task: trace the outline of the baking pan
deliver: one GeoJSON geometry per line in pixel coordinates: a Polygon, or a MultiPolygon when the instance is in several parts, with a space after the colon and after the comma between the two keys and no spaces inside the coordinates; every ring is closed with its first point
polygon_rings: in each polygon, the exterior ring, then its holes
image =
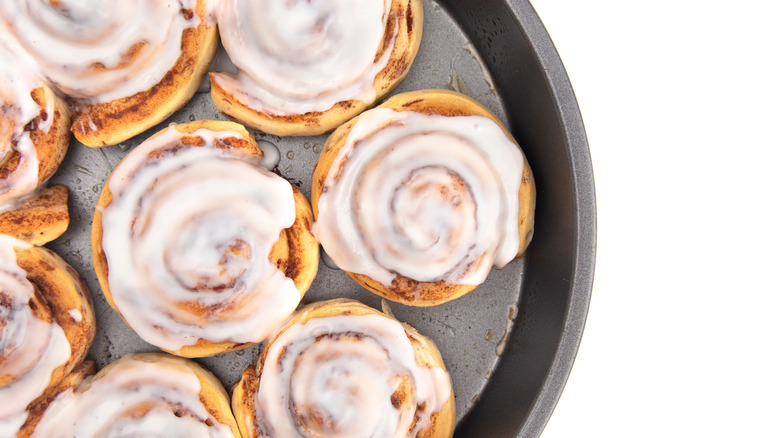
{"type": "MultiPolygon", "coordinates": [[[[452,377],[458,414],[456,436],[473,437],[540,436],[563,388],[575,356],[587,312],[595,259],[595,195],[588,147],[577,104],[560,59],[530,3],[519,0],[424,0],[425,15],[423,43],[411,71],[395,92],[444,87],[470,95],[496,113],[512,131],[525,152],[535,175],[538,192],[535,235],[525,257],[491,273],[485,284],[460,299],[432,308],[416,308],[390,303],[391,312],[437,342],[452,377]]],[[[101,367],[129,353],[157,350],[130,331],[103,298],[92,264],[90,249],[91,218],[103,184],[114,166],[134,147],[167,124],[208,118],[224,119],[213,106],[208,93],[201,93],[163,124],[120,145],[92,150],[74,140],[65,161],[52,182],[66,185],[70,192],[71,226],[64,236],[49,245],[81,273],[93,293],[99,331],[89,355],[101,367]]],[[[282,155],[276,171],[309,195],[312,169],[327,136],[281,138],[253,131],[257,139],[275,144],[282,155]]],[[[343,273],[322,263],[316,280],[303,300],[308,302],[339,297],[353,298],[379,309],[381,300],[356,284],[343,273]]],[[[198,360],[231,388],[248,364],[256,362],[259,346],[198,360]]]]}

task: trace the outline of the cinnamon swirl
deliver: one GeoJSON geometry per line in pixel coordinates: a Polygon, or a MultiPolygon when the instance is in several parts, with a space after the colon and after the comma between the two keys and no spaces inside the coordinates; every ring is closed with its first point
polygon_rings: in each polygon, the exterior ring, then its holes
{"type": "Polygon", "coordinates": [[[240,437],[230,406],[227,393],[213,374],[192,361],[160,353],[141,353],[123,357],[94,374],[91,364],[85,365],[68,377],[55,394],[36,406],[36,415],[25,424],[22,436],[43,437],[84,437],[141,436],[232,438],[240,437]]]}
{"type": "Polygon", "coordinates": [[[455,409],[450,380],[438,350],[431,340],[417,333],[413,328],[356,301],[339,299],[306,305],[279,331],[269,340],[260,356],[256,367],[250,365],[233,390],[232,405],[243,437],[348,437],[361,436],[384,437],[451,437],[454,429],[455,409]]]}
{"type": "Polygon", "coordinates": [[[74,111],[71,129],[80,142],[93,147],[117,144],[161,122],[188,101],[196,91],[218,44],[216,24],[207,9],[207,0],[150,0],[117,2],[104,0],[2,0],[0,4],[0,18],[18,43],[34,61],[44,77],[70,99],[74,111]]]}
{"type": "Polygon", "coordinates": [[[535,185],[530,168],[518,145],[493,114],[473,100],[463,95],[443,90],[428,90],[397,95],[375,109],[367,111],[336,130],[327,140],[313,173],[312,202],[316,219],[313,231],[335,263],[365,288],[387,299],[415,306],[430,306],[451,300],[471,291],[484,281],[492,266],[502,267],[524,252],[532,236],[535,199],[535,185]]]}
{"type": "Polygon", "coordinates": [[[222,0],[217,13],[222,42],[231,58],[240,71],[237,76],[224,73],[210,73],[212,98],[217,108],[226,115],[256,129],[277,135],[318,135],[329,131],[358,114],[391,91],[406,75],[418,51],[422,33],[423,13],[421,0],[331,0],[303,1],[267,0],[248,2],[236,0],[222,0]]]}
{"type": "Polygon", "coordinates": [[[94,338],[96,328],[91,296],[77,273],[58,256],[45,248],[35,247],[6,235],[0,235],[0,401],[0,437],[14,436],[27,419],[31,406],[54,387],[84,359],[94,338]]]}
{"type": "Polygon", "coordinates": [[[316,274],[319,254],[318,244],[311,233],[312,211],[304,195],[282,178],[258,166],[262,151],[243,126],[231,122],[199,121],[169,127],[142,143],[120,162],[106,183],[96,208],[92,236],[93,258],[102,289],[109,303],[144,340],[174,354],[191,357],[210,355],[245,347],[262,341],[293,312],[316,274]]]}
{"type": "Polygon", "coordinates": [[[66,154],[70,139],[69,125],[70,119],[67,107],[36,74],[16,45],[0,27],[0,212],[10,211],[19,207],[19,200],[30,195],[54,174],[66,154]]]}

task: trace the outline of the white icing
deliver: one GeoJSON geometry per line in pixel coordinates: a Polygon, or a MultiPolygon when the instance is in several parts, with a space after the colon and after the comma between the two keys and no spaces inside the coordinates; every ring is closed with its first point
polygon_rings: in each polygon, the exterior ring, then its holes
{"type": "Polygon", "coordinates": [[[78,323],[82,321],[82,314],[79,309],[74,308],[69,310],[69,315],[74,322],[78,323]]]}
{"type": "Polygon", "coordinates": [[[363,113],[355,124],[328,173],[318,205],[319,212],[313,231],[328,254],[341,269],[369,276],[387,286],[391,285],[397,274],[419,281],[446,281],[452,284],[478,285],[482,283],[493,265],[503,267],[517,255],[519,244],[518,217],[518,193],[522,180],[524,161],[521,151],[491,119],[476,116],[450,117],[378,108],[363,113]]]}
{"type": "Polygon", "coordinates": [[[219,138],[240,137],[238,132],[199,130],[189,136],[202,137],[205,147],[184,147],[159,159],[151,159],[150,154],[177,143],[183,134],[170,128],[140,145],[118,165],[108,183],[114,200],[102,212],[103,239],[102,244],[108,263],[108,282],[113,301],[127,323],[146,341],[173,352],[200,339],[216,342],[260,342],[295,310],[301,297],[293,282],[269,260],[270,251],[282,230],[291,226],[296,218],[292,187],[286,180],[248,161],[240,152],[219,149],[214,145],[219,138]]]}
{"type": "Polygon", "coordinates": [[[280,151],[276,145],[268,141],[264,140],[260,140],[257,142],[263,153],[263,157],[260,162],[260,165],[270,170],[274,169],[280,161],[281,157],[280,151]]]}
{"type": "Polygon", "coordinates": [[[46,117],[41,117],[37,123],[37,127],[42,133],[47,133],[52,123],[54,110],[54,96],[48,91],[46,98],[46,108],[43,108],[32,99],[31,93],[34,89],[45,86],[29,65],[25,56],[14,42],[0,25],[0,163],[15,149],[20,155],[18,166],[7,178],[0,180],[0,212],[14,208],[16,200],[32,193],[38,185],[38,169],[39,163],[36,150],[29,132],[24,130],[25,126],[34,119],[44,110],[46,117]]]}
{"type": "Polygon", "coordinates": [[[37,437],[117,437],[121,436],[190,438],[199,437],[234,437],[229,426],[218,422],[202,403],[199,397],[201,386],[197,376],[190,368],[170,358],[165,358],[153,363],[145,362],[129,357],[118,361],[104,374],[76,390],[70,389],[57,396],[44,413],[32,436],[37,437]]]}
{"type": "Polygon", "coordinates": [[[108,101],[133,95],[156,85],[175,64],[181,53],[182,32],[200,24],[200,18],[194,13],[197,0],[140,0],[134,1],[92,0],[1,0],[0,13],[21,45],[35,58],[44,76],[65,94],[91,103],[108,101]],[[131,61],[128,55],[133,47],[142,49],[131,61]],[[182,12],[184,8],[194,12],[188,20],[182,12]],[[105,68],[96,68],[99,64],[105,68]]]}
{"type": "Polygon", "coordinates": [[[268,348],[254,401],[259,425],[267,434],[278,438],[308,436],[351,437],[359,436],[384,437],[412,437],[430,424],[430,415],[439,411],[451,395],[451,385],[447,371],[437,367],[429,368],[417,363],[414,349],[402,325],[398,322],[382,315],[342,316],[309,319],[305,324],[296,323],[284,331],[268,348]],[[391,401],[392,394],[397,390],[405,377],[414,389],[409,391],[414,399],[396,408],[391,401]],[[310,420],[313,415],[321,418],[326,427],[318,432],[310,420]],[[423,406],[420,419],[414,428],[410,430],[418,407],[423,406]],[[296,414],[304,421],[301,425],[296,414]]]}
{"type": "Polygon", "coordinates": [[[286,115],[329,110],[335,103],[354,99],[369,103],[375,101],[374,78],[387,64],[393,44],[389,44],[379,58],[375,60],[384,38],[385,26],[390,10],[391,0],[260,0],[256,1],[222,0],[218,20],[222,42],[230,58],[240,71],[239,75],[213,74],[216,83],[248,107],[271,114],[286,115]]]}
{"type": "Polygon", "coordinates": [[[39,319],[34,315],[29,303],[34,294],[34,288],[26,277],[27,273],[17,265],[14,248],[26,248],[30,245],[9,236],[0,235],[0,304],[0,319],[2,323],[0,330],[0,376],[14,376],[12,381],[0,387],[0,430],[8,431],[12,437],[25,420],[27,405],[42,394],[49,384],[52,372],[67,361],[71,353],[70,345],[60,325],[39,319]]]}

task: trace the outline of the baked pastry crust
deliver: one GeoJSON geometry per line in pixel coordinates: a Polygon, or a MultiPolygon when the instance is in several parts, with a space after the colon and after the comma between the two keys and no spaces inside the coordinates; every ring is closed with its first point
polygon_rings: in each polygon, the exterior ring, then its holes
{"type": "MultiPolygon", "coordinates": [[[[40,112],[23,126],[15,126],[21,121],[16,117],[8,117],[4,114],[0,114],[0,139],[3,143],[0,153],[0,212],[5,213],[19,208],[33,193],[34,187],[22,188],[18,180],[23,177],[19,172],[24,172],[23,153],[18,150],[19,141],[24,141],[13,133],[29,136],[37,162],[37,188],[45,183],[58,169],[68,149],[70,141],[70,114],[65,102],[61,99],[47,86],[40,85],[30,91],[30,97],[35,104],[40,107],[40,112]]],[[[9,113],[14,114],[19,102],[5,102],[5,96],[0,95],[0,99],[3,106],[10,109],[9,113]]],[[[11,219],[0,215],[0,230],[9,230],[12,225],[6,221],[11,219]]],[[[29,228],[24,219],[17,215],[12,219],[19,221],[18,226],[29,228]]]]}
{"type": "MultiPolygon", "coordinates": [[[[82,17],[84,5],[76,2],[50,2],[45,5],[28,5],[26,0],[21,0],[17,6],[11,3],[2,7],[3,23],[38,66],[42,73],[67,99],[72,115],[72,123],[69,128],[80,142],[91,147],[101,147],[120,143],[162,122],[185,104],[196,92],[207,70],[218,44],[217,26],[212,17],[209,2],[205,0],[182,1],[164,6],[161,1],[154,10],[149,3],[127,4],[144,10],[125,16],[112,16],[110,10],[99,16],[104,22],[97,23],[98,19],[82,17]],[[179,29],[168,22],[170,29],[152,29],[147,25],[153,22],[149,15],[164,10],[165,18],[190,23],[199,20],[197,25],[188,25],[175,35],[181,42],[168,40],[159,45],[142,33],[137,41],[115,33],[115,29],[127,31],[127,23],[105,23],[105,20],[148,20],[133,26],[155,34],[179,29]],[[101,98],[98,83],[108,76],[118,86],[125,87],[129,83],[139,84],[116,93],[111,87],[107,91],[112,95],[101,98]],[[72,89],[63,78],[63,74],[81,81],[80,89],[72,89]],[[177,45],[178,57],[168,54],[171,50],[163,49],[164,44],[177,45]],[[90,51],[88,47],[100,44],[113,44],[119,40],[123,46],[119,49],[112,45],[97,47],[90,51]],[[164,65],[144,68],[157,62],[161,56],[166,58],[164,65]],[[119,82],[114,76],[126,73],[131,76],[119,82]],[[65,63],[79,63],[88,56],[94,57],[82,65],[65,63]],[[77,13],[71,13],[70,8],[77,8],[77,13]],[[55,49],[64,52],[53,54],[55,49]],[[40,42],[35,36],[41,34],[40,42]],[[75,54],[67,53],[72,48],[75,54]],[[118,54],[111,50],[122,50],[118,54]],[[159,77],[159,81],[148,86],[159,77]]],[[[114,11],[125,10],[117,6],[114,11]]]]}
{"type": "Polygon", "coordinates": [[[248,126],[274,135],[285,136],[313,136],[329,132],[382,99],[389,93],[405,78],[418,52],[423,30],[423,9],[421,0],[391,0],[390,10],[385,25],[385,33],[375,58],[376,63],[389,49],[389,59],[381,70],[375,74],[373,82],[375,97],[370,103],[357,98],[340,100],[327,109],[305,111],[286,114],[261,109],[252,103],[253,97],[249,91],[234,92],[236,88],[240,89],[235,76],[224,73],[210,73],[212,99],[216,107],[229,118],[240,122],[248,126]],[[230,83],[230,87],[221,86],[221,82],[230,83]]]}
{"type": "MultiPolygon", "coordinates": [[[[367,275],[346,271],[348,275],[366,289],[386,299],[413,306],[431,306],[440,304],[462,296],[475,289],[477,285],[467,285],[452,284],[445,281],[419,281],[397,274],[391,285],[387,286],[367,275]]],[[[412,111],[423,114],[449,116],[479,116],[487,118],[498,124],[510,140],[516,144],[512,136],[494,114],[474,100],[461,94],[445,90],[423,90],[395,95],[376,108],[388,108],[398,112],[403,111],[412,111]]],[[[315,220],[319,215],[319,203],[326,180],[350,133],[360,117],[356,117],[335,130],[327,140],[319,157],[313,172],[311,197],[315,220]]],[[[520,243],[517,249],[517,255],[522,256],[530,242],[533,232],[535,201],[536,190],[533,175],[527,161],[523,155],[524,163],[520,188],[518,192],[518,227],[520,243]]]]}
{"type": "Polygon", "coordinates": [[[32,195],[20,201],[16,209],[0,213],[0,234],[5,234],[34,245],[43,245],[59,237],[66,231],[69,224],[68,199],[68,192],[66,186],[56,185],[40,189],[32,195]]]}
{"type": "MultiPolygon", "coordinates": [[[[221,383],[213,374],[193,361],[160,353],[137,353],[128,355],[110,364],[96,373],[94,362],[87,361],[67,376],[57,388],[49,393],[47,397],[38,401],[32,408],[32,414],[22,429],[20,436],[32,436],[48,408],[59,394],[67,392],[66,397],[77,397],[89,393],[93,387],[99,385],[106,380],[121,378],[125,366],[131,366],[135,363],[143,363],[159,366],[161,370],[172,367],[196,377],[200,387],[197,398],[210,418],[205,420],[196,412],[188,411],[186,406],[173,400],[155,399],[145,399],[125,408],[127,416],[134,418],[141,422],[152,406],[166,404],[173,414],[167,417],[172,422],[176,418],[202,420],[209,427],[215,427],[214,422],[229,429],[231,436],[240,437],[230,406],[228,395],[221,383]]],[[[175,391],[182,389],[175,386],[175,382],[163,381],[152,374],[142,379],[131,380],[120,385],[128,388],[133,385],[133,391],[142,391],[146,385],[158,388],[168,386],[175,391]]],[[[73,423],[91,420],[74,418],[73,423]]],[[[105,421],[105,418],[97,418],[98,421],[105,421]]],[[[69,400],[65,399],[55,402],[65,402],[69,400]]]]}
{"type": "MultiPolygon", "coordinates": [[[[346,316],[380,316],[402,326],[414,353],[414,359],[418,365],[426,369],[446,372],[440,352],[432,340],[420,334],[408,324],[400,323],[393,318],[354,300],[344,299],[336,299],[310,304],[301,308],[264,346],[256,366],[249,366],[232,390],[232,407],[243,437],[252,438],[272,433],[261,429],[255,396],[258,392],[265,362],[278,358],[268,359],[269,349],[285,332],[295,325],[305,326],[308,322],[316,319],[346,316]]],[[[427,426],[420,428],[415,428],[417,420],[425,423],[426,419],[415,420],[414,424],[397,427],[408,427],[410,436],[436,438],[452,437],[455,424],[455,410],[454,395],[450,387],[449,395],[439,408],[429,414],[427,426]]],[[[332,426],[329,421],[338,424],[340,419],[334,418],[323,420],[324,415],[314,406],[305,405],[296,407],[294,412],[290,412],[291,418],[296,416],[310,427],[312,423],[326,429],[320,432],[327,436],[327,428],[332,426]]],[[[416,388],[405,386],[410,382],[406,381],[394,390],[392,404],[397,410],[402,410],[404,405],[414,402],[416,388]]],[[[376,335],[359,332],[334,330],[330,332],[309,333],[310,337],[317,339],[347,337],[346,343],[361,342],[364,335],[370,338],[376,335]]],[[[339,383],[341,389],[349,384],[349,370],[340,368],[339,383]]],[[[289,409],[293,409],[295,400],[293,394],[288,394],[289,409]]],[[[333,348],[327,359],[330,360],[342,353],[333,348]]],[[[307,426],[303,426],[298,429],[301,436],[307,436],[304,431],[307,426]]],[[[388,352],[388,361],[397,360],[388,352]]],[[[267,419],[270,423],[280,419],[275,417],[267,419]]],[[[418,405],[418,414],[424,416],[418,405]]],[[[362,432],[350,429],[357,434],[362,432]]],[[[284,344],[281,349],[286,352],[284,344]]]]}
{"type": "Polygon", "coordinates": [[[74,110],[71,130],[79,141],[90,147],[99,147],[118,144],[162,122],[187,103],[197,91],[213,57],[218,44],[218,35],[216,23],[210,23],[207,1],[198,0],[195,12],[201,19],[201,24],[194,28],[185,29],[182,35],[182,53],[172,68],[168,71],[160,82],[149,89],[130,96],[104,103],[84,104],[71,100],[74,110]]]}
{"type": "MultiPolygon", "coordinates": [[[[319,246],[311,231],[313,213],[306,197],[295,187],[291,185],[295,207],[295,219],[291,227],[281,230],[278,240],[271,247],[269,259],[286,277],[291,279],[299,293],[298,300],[302,297],[313,281],[317,271],[319,262],[319,246]]],[[[196,147],[204,143],[196,131],[205,130],[212,132],[228,131],[241,134],[241,138],[230,138],[218,143],[218,147],[228,150],[240,157],[244,156],[258,160],[263,157],[263,153],[253,138],[243,126],[230,122],[205,120],[178,125],[174,125],[151,137],[149,141],[169,130],[174,130],[181,134],[179,139],[160,150],[196,147]]],[[[104,240],[103,213],[112,203],[113,195],[109,187],[113,173],[105,185],[97,204],[93,221],[92,236],[92,250],[95,269],[102,289],[109,304],[122,316],[122,311],[115,302],[109,280],[109,268],[108,261],[103,245],[104,240]]],[[[209,340],[200,338],[191,345],[185,345],[179,349],[162,349],[174,354],[187,357],[199,357],[237,350],[251,346],[263,340],[259,338],[251,342],[223,341],[209,340]]],[[[193,316],[201,312],[204,318],[212,318],[214,310],[208,307],[199,309],[198,305],[182,304],[193,309],[193,316]]],[[[226,305],[241,307],[235,303],[231,304],[226,296],[226,305]]],[[[155,155],[154,159],[159,158],[156,151],[150,155],[155,155]]],[[[159,251],[166,251],[162,243],[159,251]]],[[[134,327],[125,319],[129,326],[134,327]]]]}
{"type": "MultiPolygon", "coordinates": [[[[90,348],[96,332],[96,321],[90,292],[76,271],[60,257],[46,248],[24,245],[20,243],[14,250],[17,266],[26,273],[26,279],[32,286],[32,294],[28,302],[14,302],[22,298],[4,290],[0,293],[0,304],[9,306],[2,320],[2,325],[15,324],[14,319],[25,321],[25,309],[29,308],[37,324],[43,321],[51,325],[51,332],[42,351],[37,351],[40,356],[34,360],[30,358],[24,359],[32,368],[26,367],[24,374],[8,373],[4,366],[13,366],[9,361],[18,362],[13,339],[4,339],[3,346],[8,349],[0,352],[3,356],[0,362],[0,394],[4,386],[15,393],[17,398],[16,403],[30,403],[19,407],[27,409],[28,413],[39,399],[46,397],[71,371],[82,363],[90,348]],[[19,400],[19,389],[14,384],[39,386],[38,382],[30,381],[49,378],[45,388],[33,400],[19,400]],[[57,359],[62,348],[69,348],[69,355],[62,363],[57,359]],[[65,341],[67,346],[58,345],[65,341]],[[57,334],[61,328],[62,337],[57,334]],[[47,369],[52,366],[50,373],[47,369]]],[[[21,352],[35,354],[36,339],[25,339],[21,352]]],[[[28,328],[30,337],[40,335],[39,328],[28,328]]],[[[9,332],[2,336],[11,336],[9,332]]],[[[24,389],[23,394],[29,393],[24,389]]]]}

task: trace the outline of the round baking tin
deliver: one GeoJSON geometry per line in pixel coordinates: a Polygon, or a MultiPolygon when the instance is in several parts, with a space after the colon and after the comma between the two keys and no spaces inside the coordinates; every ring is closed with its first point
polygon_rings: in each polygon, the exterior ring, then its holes
{"type": "MultiPolygon", "coordinates": [[[[524,258],[490,274],[485,284],[460,299],[431,308],[415,308],[389,303],[395,317],[411,324],[438,343],[453,380],[459,419],[456,437],[500,437],[540,435],[560,395],[574,359],[584,325],[591,289],[595,255],[595,197],[588,145],[575,97],[561,62],[539,18],[528,2],[519,0],[424,0],[425,14],[423,45],[410,73],[394,93],[429,88],[447,88],[472,96],[497,114],[511,130],[527,156],[537,181],[536,233],[524,258]]],[[[93,292],[99,331],[89,355],[101,367],[132,352],[157,351],[131,331],[108,305],[100,289],[92,263],[90,244],[92,215],[103,184],[116,164],[135,146],[170,123],[180,123],[200,119],[225,119],[213,106],[208,93],[199,93],[183,108],[159,126],[120,145],[92,150],[74,140],[64,163],[51,182],[67,185],[70,195],[71,226],[64,236],[48,245],[78,270],[93,292]]],[[[273,142],[281,151],[281,161],[275,170],[309,195],[312,169],[327,136],[281,138],[253,131],[257,139],[273,142]]],[[[353,298],[380,309],[380,299],[360,287],[344,274],[321,263],[319,275],[303,300],[310,302],[339,297],[353,298]]],[[[260,346],[197,360],[217,375],[229,390],[246,366],[255,362],[260,346]]]]}

